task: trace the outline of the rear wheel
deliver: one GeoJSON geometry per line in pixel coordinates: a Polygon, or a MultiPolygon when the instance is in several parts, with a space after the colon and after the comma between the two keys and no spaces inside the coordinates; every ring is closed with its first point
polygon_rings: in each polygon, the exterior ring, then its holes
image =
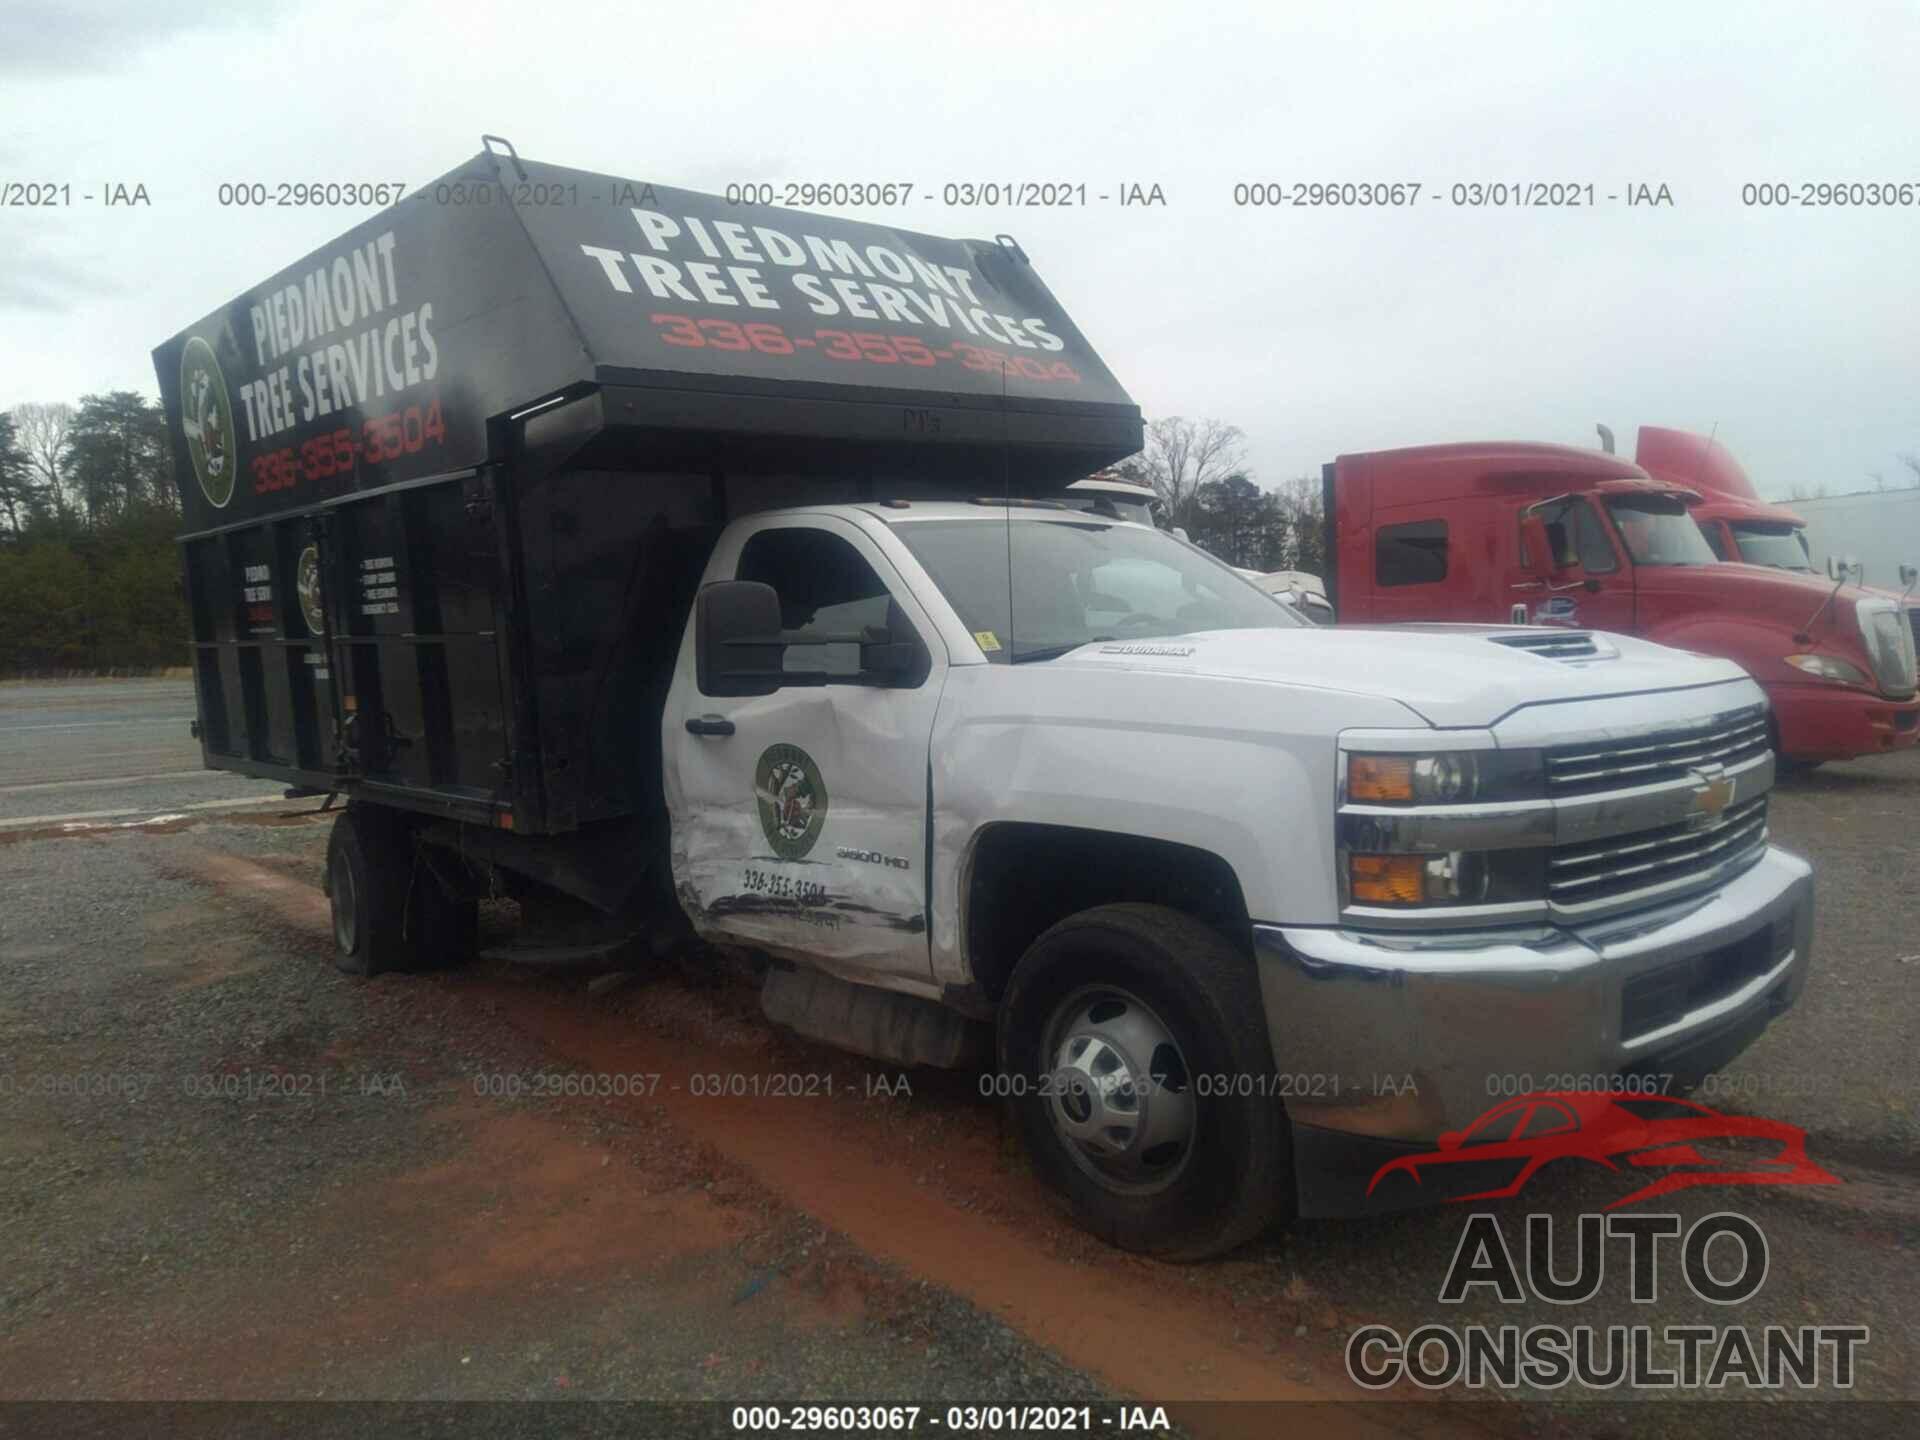
{"type": "Polygon", "coordinates": [[[405,827],[388,814],[351,806],[336,819],[329,839],[326,876],[332,919],[335,965],[346,974],[368,977],[404,968],[409,957],[403,929],[411,855],[405,827]]]}
{"type": "Polygon", "coordinates": [[[1178,1261],[1221,1254],[1252,1237],[1281,1210],[1291,1181],[1285,1114],[1270,1088],[1274,1069],[1253,963],[1210,927],[1186,915],[1151,905],[1104,906],[1069,918],[1043,934],[1018,963],[1000,1010],[1000,1062],[1009,1086],[1011,1113],[1041,1177],[1062,1194],[1080,1223],[1117,1246],[1178,1261]]]}
{"type": "Polygon", "coordinates": [[[422,970],[452,968],[472,959],[478,947],[478,901],[448,889],[432,867],[423,860],[416,864],[405,919],[412,968],[422,970]]]}

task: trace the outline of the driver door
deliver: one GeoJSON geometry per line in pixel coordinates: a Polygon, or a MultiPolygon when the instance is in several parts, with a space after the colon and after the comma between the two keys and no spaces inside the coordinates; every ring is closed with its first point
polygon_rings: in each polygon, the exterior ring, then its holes
{"type": "Polygon", "coordinates": [[[1635,616],[1632,572],[1620,554],[1603,518],[1591,498],[1572,494],[1538,505],[1555,565],[1529,553],[1523,532],[1519,551],[1520,565],[1510,581],[1511,620],[1517,623],[1632,633],[1635,616]]]}
{"type": "Polygon", "coordinates": [[[795,677],[764,695],[703,694],[693,644],[685,645],[664,717],[676,888],[702,930],[778,953],[791,952],[847,972],[925,981],[932,979],[927,928],[928,763],[930,738],[947,662],[933,626],[883,554],[852,524],[834,517],[783,516],[745,533],[719,575],[770,586],[779,600],[783,672],[795,677]],[[891,643],[918,646],[913,666],[882,676],[864,672],[859,635],[885,628],[891,643]]]}

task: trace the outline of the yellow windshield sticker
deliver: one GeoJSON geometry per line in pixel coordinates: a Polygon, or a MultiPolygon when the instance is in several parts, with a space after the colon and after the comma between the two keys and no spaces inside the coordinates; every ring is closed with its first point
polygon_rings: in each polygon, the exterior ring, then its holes
{"type": "Polygon", "coordinates": [[[1002,648],[996,634],[991,630],[973,631],[973,637],[984,652],[997,652],[1002,648]]]}

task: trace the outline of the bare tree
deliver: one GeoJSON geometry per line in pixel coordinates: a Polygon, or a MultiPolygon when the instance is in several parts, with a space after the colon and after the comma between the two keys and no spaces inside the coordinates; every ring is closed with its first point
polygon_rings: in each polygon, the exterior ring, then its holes
{"type": "Polygon", "coordinates": [[[1247,472],[1244,436],[1239,428],[1211,418],[1196,423],[1175,415],[1148,423],[1144,450],[1114,468],[1123,474],[1152,484],[1170,525],[1186,526],[1191,518],[1196,496],[1202,487],[1247,472]]]}
{"type": "Polygon", "coordinates": [[[1274,492],[1280,512],[1285,518],[1288,542],[1286,567],[1320,575],[1326,572],[1324,495],[1321,480],[1311,476],[1300,476],[1281,484],[1274,492]]]}
{"type": "Polygon", "coordinates": [[[67,402],[28,402],[15,406],[11,411],[20,447],[25,454],[28,465],[55,511],[66,512],[65,473],[75,409],[67,402]]]}
{"type": "Polygon", "coordinates": [[[1912,474],[1911,487],[1920,487],[1920,452],[1904,452],[1897,457],[1902,467],[1912,474]]]}

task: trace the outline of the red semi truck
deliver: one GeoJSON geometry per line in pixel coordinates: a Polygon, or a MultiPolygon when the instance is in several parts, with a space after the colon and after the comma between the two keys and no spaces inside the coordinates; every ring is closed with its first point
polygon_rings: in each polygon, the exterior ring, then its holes
{"type": "Polygon", "coordinates": [[[1634,459],[1653,478],[1699,491],[1701,498],[1690,511],[1718,560],[1759,565],[1810,575],[1816,573],[1804,535],[1805,520],[1790,510],[1763,500],[1736,459],[1710,437],[1662,427],[1642,426],[1638,432],[1634,459]]]}
{"type": "MultiPolygon", "coordinates": [[[[1916,696],[1916,616],[1896,596],[1756,563],[1720,563],[1689,512],[1705,495],[1611,453],[1555,445],[1496,442],[1440,445],[1342,456],[1324,467],[1329,591],[1342,624],[1422,621],[1544,624],[1590,632],[1619,632],[1737,661],[1764,687],[1772,704],[1775,751],[1802,765],[1902,750],[1920,741],[1920,696],[1916,696]]],[[[1605,658],[1604,636],[1587,634],[1567,640],[1567,657],[1605,658]]]]}

